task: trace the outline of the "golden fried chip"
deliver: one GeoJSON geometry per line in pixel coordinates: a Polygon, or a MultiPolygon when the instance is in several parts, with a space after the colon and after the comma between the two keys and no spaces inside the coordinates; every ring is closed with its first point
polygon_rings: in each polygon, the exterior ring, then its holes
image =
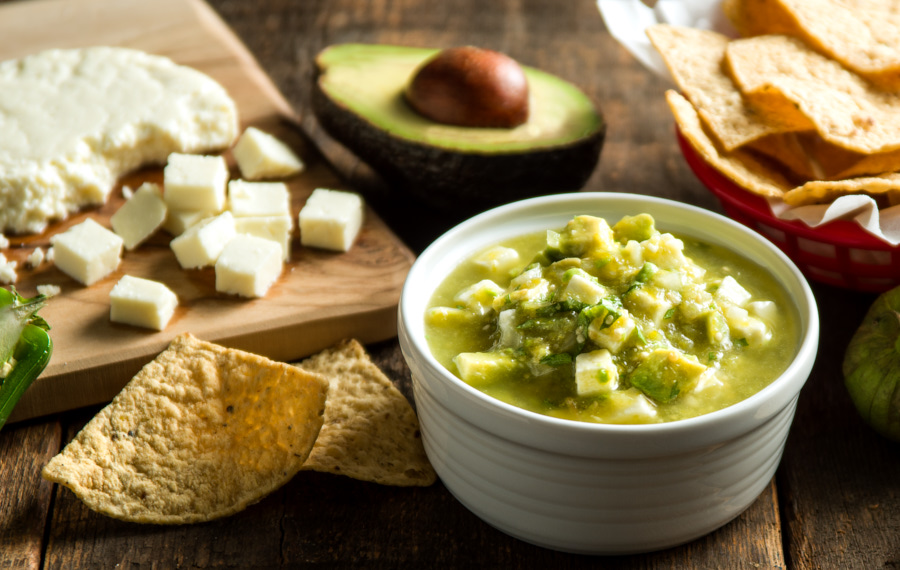
{"type": "Polygon", "coordinates": [[[388,485],[407,486],[429,486],[435,481],[436,475],[425,454],[415,413],[405,397],[369,358],[362,346],[356,340],[347,340],[297,364],[304,369],[325,376],[330,381],[329,396],[325,410],[325,422],[315,446],[303,469],[346,475],[352,478],[388,485]]]}
{"type": "Polygon", "coordinates": [[[730,151],[770,134],[812,129],[812,126],[805,117],[793,115],[794,121],[786,123],[779,114],[768,115],[760,113],[746,105],[742,96],[734,83],[723,70],[722,66],[729,38],[714,31],[667,25],[656,25],[647,28],[647,35],[661,55],[681,91],[695,107],[704,123],[726,151],[730,151]]]}
{"type": "Polygon", "coordinates": [[[116,518],[142,523],[177,524],[205,521],[233,514],[266,496],[292,478],[306,460],[322,425],[328,383],[323,377],[252,354],[204,342],[188,334],[177,336],[165,350],[149,363],[43,469],[43,478],[69,487],[91,509],[116,518]]]}
{"type": "Polygon", "coordinates": [[[822,177],[820,166],[810,155],[801,138],[802,133],[785,133],[770,135],[749,143],[747,148],[764,155],[781,164],[800,179],[817,179],[822,177]]]}
{"type": "Polygon", "coordinates": [[[793,207],[806,205],[830,203],[840,196],[855,194],[865,194],[875,198],[877,202],[882,202],[881,206],[896,205],[900,200],[900,173],[888,173],[880,176],[831,181],[811,181],[784,194],[784,201],[793,207]]]}
{"type": "Polygon", "coordinates": [[[828,142],[855,152],[870,154],[889,151],[900,148],[900,94],[883,92],[874,88],[859,76],[845,69],[839,64],[813,51],[799,39],[774,35],[735,40],[729,43],[726,49],[726,60],[732,76],[742,93],[755,108],[776,107],[780,111],[793,107],[812,122],[820,136],[828,142]]]}
{"type": "Polygon", "coordinates": [[[798,26],[796,21],[783,5],[777,0],[723,0],[722,9],[726,17],[740,35],[745,37],[768,34],[781,34],[796,35],[798,31],[798,26]]]}
{"type": "Polygon", "coordinates": [[[883,153],[867,154],[857,153],[826,142],[816,133],[803,133],[796,136],[797,140],[803,151],[813,165],[816,175],[810,178],[821,180],[836,180],[867,175],[877,175],[887,172],[900,171],[900,149],[883,153]]]}
{"type": "Polygon", "coordinates": [[[707,163],[740,186],[759,195],[770,197],[780,197],[786,191],[793,187],[783,175],[765,165],[748,153],[738,150],[727,154],[720,150],[704,131],[698,115],[689,101],[673,90],[669,90],[666,94],[667,100],[682,134],[695,150],[707,163]]]}

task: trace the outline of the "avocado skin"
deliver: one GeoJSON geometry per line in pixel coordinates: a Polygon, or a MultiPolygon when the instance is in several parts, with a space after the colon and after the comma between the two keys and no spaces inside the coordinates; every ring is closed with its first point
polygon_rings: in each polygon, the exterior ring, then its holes
{"type": "Polygon", "coordinates": [[[605,137],[606,124],[603,120],[594,132],[569,144],[522,151],[490,153],[459,151],[399,138],[372,124],[363,117],[331,99],[315,80],[312,92],[312,109],[319,122],[329,135],[352,151],[378,173],[391,187],[404,193],[424,205],[437,209],[450,209],[459,213],[474,213],[499,205],[534,196],[576,191],[582,188],[597,166],[605,137]]]}

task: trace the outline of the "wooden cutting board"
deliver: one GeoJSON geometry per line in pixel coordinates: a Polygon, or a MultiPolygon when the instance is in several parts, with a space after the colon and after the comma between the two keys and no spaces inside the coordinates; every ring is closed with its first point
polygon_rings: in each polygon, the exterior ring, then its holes
{"type": "MultiPolygon", "coordinates": [[[[247,300],[216,293],[213,269],[182,271],[168,246],[171,236],[161,231],[133,252],[125,252],[118,271],[90,287],[83,287],[47,262],[33,269],[24,268],[27,256],[36,247],[48,248],[50,237],[91,216],[109,228],[108,219],[124,201],[121,186],[115,189],[107,204],[54,224],[42,235],[14,237],[6,256],[19,262],[18,290],[31,297],[39,284],[56,284],[63,289],[41,313],[51,325],[55,351],[48,367],[22,398],[12,417],[14,421],[108,401],[176,335],[188,331],[197,337],[286,361],[301,358],[349,336],[368,343],[396,336],[396,308],[404,280],[414,255],[370,209],[357,242],[348,253],[332,253],[303,248],[295,235],[291,259],[265,299],[247,300]],[[109,322],[109,291],[124,274],[155,279],[166,283],[179,297],[180,305],[165,331],[157,332],[109,322]]],[[[295,217],[314,187],[343,188],[341,181],[299,129],[299,119],[241,42],[209,6],[198,0],[31,0],[0,6],[0,60],[17,58],[47,49],[106,45],[130,47],[165,56],[208,74],[222,84],[239,105],[242,127],[253,125],[274,134],[295,148],[308,167],[302,174],[289,180],[295,217]]],[[[120,182],[134,188],[148,180],[162,182],[161,166],[130,174],[120,182]]],[[[225,153],[234,179],[240,175],[229,152],[225,153]]]]}

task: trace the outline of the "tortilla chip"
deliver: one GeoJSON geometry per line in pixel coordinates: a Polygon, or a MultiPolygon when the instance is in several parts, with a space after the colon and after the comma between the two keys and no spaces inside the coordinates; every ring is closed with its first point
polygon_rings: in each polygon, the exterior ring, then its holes
{"type": "Polygon", "coordinates": [[[784,133],[770,135],[752,142],[746,148],[764,155],[781,164],[791,172],[797,178],[806,180],[822,178],[820,165],[810,155],[801,138],[802,133],[784,133]]]}
{"type": "Polygon", "coordinates": [[[329,395],[325,410],[325,422],[318,439],[303,469],[339,474],[360,480],[399,486],[429,486],[437,479],[435,473],[425,454],[415,413],[405,397],[369,358],[362,346],[356,340],[347,340],[298,364],[303,369],[320,374],[329,379],[330,384],[329,395]]]}
{"type": "Polygon", "coordinates": [[[169,347],[143,368],[104,409],[91,419],[72,441],[43,468],[43,478],[67,486],[92,509],[115,518],[142,523],[177,524],[207,521],[236,513],[280,487],[299,470],[309,454],[322,425],[328,383],[323,377],[255,355],[215,345],[186,334],[174,338],[169,347]]]}
{"type": "Polygon", "coordinates": [[[759,195],[771,197],[780,197],[788,190],[794,186],[780,173],[765,165],[747,152],[739,150],[727,154],[716,146],[703,129],[699,116],[689,101],[673,90],[668,90],[666,94],[667,100],[682,134],[695,150],[707,163],[737,184],[759,195]]]}
{"type": "Polygon", "coordinates": [[[824,140],[852,151],[866,154],[889,151],[900,148],[900,94],[883,92],[874,88],[859,76],[845,69],[841,65],[814,52],[798,39],[785,36],[759,36],[730,42],[726,50],[726,59],[733,78],[749,102],[758,107],[765,106],[768,102],[781,100],[781,107],[793,106],[815,125],[815,129],[824,140]]]}
{"type": "Polygon", "coordinates": [[[778,0],[723,0],[722,9],[726,17],[741,36],[747,37],[768,34],[786,34],[795,35],[799,29],[796,20],[778,0]]]}
{"type": "Polygon", "coordinates": [[[816,175],[812,179],[827,180],[836,180],[867,175],[876,175],[886,172],[900,171],[900,149],[883,153],[867,154],[857,153],[826,142],[817,133],[804,133],[797,135],[797,139],[805,154],[815,166],[816,175]]]}
{"type": "Polygon", "coordinates": [[[833,181],[811,181],[797,188],[791,190],[784,195],[784,201],[792,207],[807,205],[829,203],[841,196],[856,194],[866,194],[876,199],[880,206],[886,207],[900,203],[900,173],[888,173],[877,177],[865,177],[833,181]]]}

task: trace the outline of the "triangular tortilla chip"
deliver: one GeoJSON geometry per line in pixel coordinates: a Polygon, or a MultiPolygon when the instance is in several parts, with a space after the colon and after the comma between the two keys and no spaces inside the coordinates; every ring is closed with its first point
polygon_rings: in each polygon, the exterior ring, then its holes
{"type": "MultiPolygon", "coordinates": [[[[811,125],[805,117],[800,116],[799,120],[787,121],[778,113],[764,114],[746,105],[742,95],[723,67],[724,58],[729,38],[714,31],[660,24],[647,28],[647,34],[651,42],[661,55],[682,93],[692,104],[705,125],[725,150],[730,151],[769,135],[810,129],[811,125]]],[[[794,113],[792,119],[799,119],[794,113]]]]}
{"type": "Polygon", "coordinates": [[[855,194],[863,194],[873,197],[881,207],[888,207],[900,203],[900,173],[886,173],[879,176],[872,176],[832,181],[811,181],[797,188],[791,190],[784,195],[784,201],[794,207],[806,205],[830,203],[840,196],[855,194]]]}
{"type": "Polygon", "coordinates": [[[340,474],[357,479],[389,485],[406,486],[427,486],[435,481],[436,475],[425,454],[415,413],[405,397],[369,358],[362,346],[356,340],[347,340],[298,364],[303,369],[323,375],[330,380],[329,395],[325,410],[325,422],[318,439],[303,469],[340,474]]]}
{"type": "Polygon", "coordinates": [[[169,347],[143,368],[104,409],[99,412],[43,470],[43,478],[67,486],[92,509],[115,518],[141,523],[178,524],[206,521],[233,514],[271,493],[293,477],[307,458],[321,428],[328,384],[324,377],[255,355],[215,345],[186,334],[174,338],[169,347]]]}
{"type": "Polygon", "coordinates": [[[739,150],[729,153],[722,151],[705,132],[702,124],[696,111],[689,101],[673,90],[668,90],[665,95],[681,133],[694,149],[707,163],[740,186],[757,194],[770,197],[780,197],[793,186],[782,174],[764,165],[749,153],[739,150]]]}

